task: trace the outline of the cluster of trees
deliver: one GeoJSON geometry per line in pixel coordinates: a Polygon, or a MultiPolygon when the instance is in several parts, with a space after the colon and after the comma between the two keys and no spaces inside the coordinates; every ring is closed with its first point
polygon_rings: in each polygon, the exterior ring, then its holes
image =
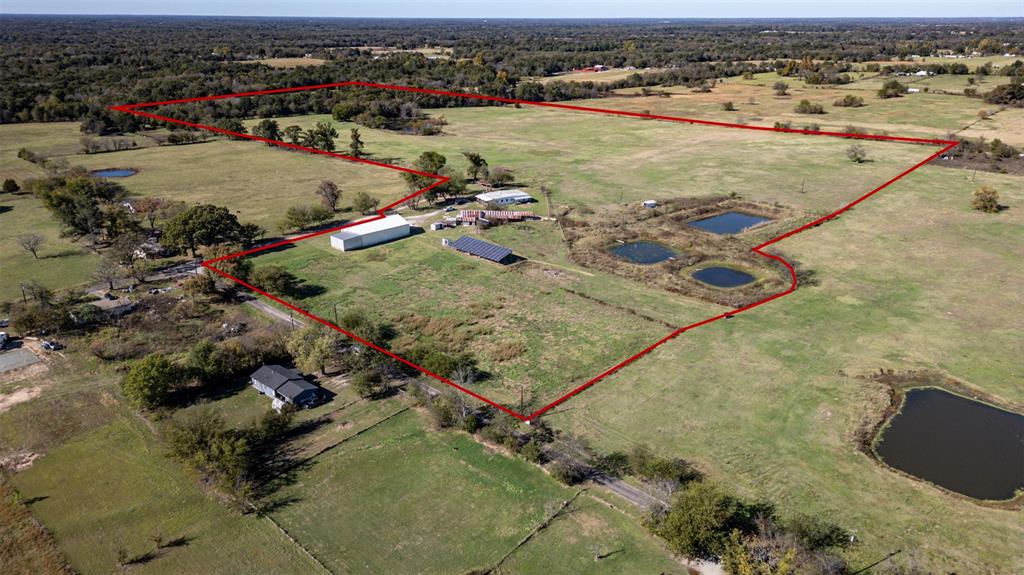
{"type": "MultiPolygon", "coordinates": [[[[688,23],[489,22],[486,26],[467,26],[455,21],[392,21],[387,23],[353,20],[316,23],[282,19],[257,22],[238,18],[171,19],[5,16],[5,41],[0,49],[0,122],[80,120],[86,133],[101,135],[136,131],[144,121],[136,117],[107,110],[106,106],[122,102],[171,100],[193,95],[228,92],[241,85],[251,89],[324,83],[343,76],[367,81],[475,91],[488,95],[547,101],[592,97],[623,86],[697,85],[712,78],[777,68],[803,77],[810,82],[839,82],[848,63],[946,51],[960,54],[1023,51],[1021,31],[1001,22],[959,22],[907,27],[895,22],[790,22],[778,31],[766,31],[757,23],[695,25],[688,23]],[[663,69],[629,77],[609,86],[570,82],[535,83],[519,81],[522,77],[550,75],[594,65],[663,69]],[[337,46],[394,46],[410,48],[439,43],[451,50],[453,58],[430,58],[414,52],[397,52],[381,58],[367,50],[337,46]],[[282,69],[244,61],[274,56],[301,56],[307,52],[327,60],[324,65],[282,69]],[[105,39],[100,45],[92,40],[100,35],[105,39]],[[759,66],[749,61],[775,62],[759,66]]],[[[328,113],[348,96],[326,90],[316,93],[290,94],[167,108],[192,120],[213,117],[279,117],[309,113],[328,113]]],[[[358,121],[371,125],[389,124],[408,102],[421,108],[474,105],[481,103],[429,95],[392,104],[385,100],[358,121]]],[[[372,98],[365,98],[366,108],[350,115],[354,119],[368,111],[372,98]]],[[[412,129],[436,130],[430,123],[412,129]]]]}
{"type": "Polygon", "coordinates": [[[864,106],[864,101],[862,97],[850,94],[847,94],[834,102],[834,106],[839,107],[860,107],[864,106]]]}
{"type": "Polygon", "coordinates": [[[877,92],[878,97],[884,99],[899,97],[908,92],[908,87],[895,79],[889,79],[884,82],[882,87],[877,92]]]}
{"type": "Polygon", "coordinates": [[[985,94],[984,98],[987,103],[1016,107],[1024,107],[1024,82],[1018,77],[1014,82],[997,86],[985,94]]]}
{"type": "Polygon", "coordinates": [[[221,414],[210,407],[203,407],[170,421],[163,426],[162,433],[174,457],[187,463],[213,481],[222,492],[230,494],[237,505],[245,511],[251,497],[259,494],[259,486],[272,478],[277,468],[286,466],[288,462],[280,440],[292,427],[293,412],[286,409],[280,412],[268,411],[257,421],[239,428],[229,427],[221,414]]]}
{"type": "MultiPolygon", "coordinates": [[[[420,172],[445,176],[450,178],[447,182],[433,187],[418,197],[430,202],[434,202],[448,198],[461,196],[466,190],[466,181],[447,164],[447,158],[441,154],[430,150],[421,154],[413,163],[412,168],[420,172]]],[[[402,176],[410,191],[417,191],[433,184],[438,180],[431,177],[408,172],[404,172],[402,176]]],[[[481,163],[477,170],[477,174],[482,174],[487,163],[477,156],[477,161],[481,163]]]]}
{"type": "Polygon", "coordinates": [[[794,109],[795,113],[806,114],[824,114],[825,111],[822,105],[818,103],[813,103],[806,99],[802,99],[794,109]]]}
{"type": "Polygon", "coordinates": [[[745,502],[731,495],[707,479],[688,482],[677,494],[669,507],[655,510],[646,521],[648,527],[666,541],[672,549],[688,557],[711,559],[720,559],[726,572],[737,575],[759,574],[788,575],[797,573],[842,574],[847,572],[847,564],[837,553],[850,545],[853,539],[846,530],[816,516],[798,515],[781,520],[772,505],[765,502],[745,502]]]}
{"type": "Polygon", "coordinates": [[[805,54],[800,61],[792,60],[779,60],[772,63],[773,69],[781,76],[802,78],[805,83],[817,85],[822,84],[829,84],[833,85],[846,84],[853,80],[848,73],[852,68],[852,64],[846,61],[837,62],[814,60],[809,54],[805,54]]]}

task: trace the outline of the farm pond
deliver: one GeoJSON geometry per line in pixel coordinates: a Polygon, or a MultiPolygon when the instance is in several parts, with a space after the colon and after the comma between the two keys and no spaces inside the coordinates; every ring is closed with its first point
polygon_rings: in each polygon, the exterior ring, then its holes
{"type": "Polygon", "coordinates": [[[96,170],[91,172],[92,175],[103,178],[119,178],[132,176],[138,173],[133,169],[103,169],[101,170],[96,170]]]}
{"type": "Polygon", "coordinates": [[[689,222],[689,225],[716,234],[732,234],[739,233],[747,229],[765,222],[771,221],[770,218],[752,215],[741,212],[730,211],[689,222]]]}
{"type": "Polygon", "coordinates": [[[741,286],[753,282],[756,278],[752,275],[741,271],[726,267],[718,266],[712,266],[695,271],[691,275],[694,279],[713,286],[723,288],[732,288],[741,286]]]}
{"type": "Polygon", "coordinates": [[[936,388],[915,388],[906,392],[901,410],[893,417],[878,439],[875,452],[882,461],[894,468],[969,497],[985,500],[1009,500],[1024,488],[1024,416],[936,388]]]}
{"type": "Polygon", "coordinates": [[[649,265],[661,262],[676,256],[677,253],[664,245],[648,241],[636,241],[610,246],[607,250],[614,255],[635,263],[645,265],[649,265]]]}

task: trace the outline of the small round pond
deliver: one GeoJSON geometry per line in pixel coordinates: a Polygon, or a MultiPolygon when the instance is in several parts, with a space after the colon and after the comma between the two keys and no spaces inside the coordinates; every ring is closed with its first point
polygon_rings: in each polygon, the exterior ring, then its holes
{"type": "Polygon", "coordinates": [[[654,264],[671,258],[677,255],[675,251],[663,245],[654,242],[646,241],[635,241],[616,245],[609,247],[608,251],[617,256],[628,260],[634,263],[646,265],[654,264]]]}
{"type": "Polygon", "coordinates": [[[1018,490],[1024,489],[1024,415],[1011,412],[935,388],[918,388],[907,391],[901,410],[891,421],[878,441],[874,451],[888,465],[956,492],[976,499],[1005,500],[1013,498],[1018,490]]]}
{"type": "Polygon", "coordinates": [[[715,234],[733,234],[741,232],[747,229],[764,222],[770,221],[770,218],[752,215],[740,212],[731,211],[690,222],[689,225],[715,234]]]}
{"type": "Polygon", "coordinates": [[[138,173],[133,169],[104,169],[102,170],[96,170],[91,172],[92,175],[103,178],[119,178],[132,176],[138,173]]]}
{"type": "Polygon", "coordinates": [[[756,279],[753,275],[727,267],[714,266],[701,269],[691,274],[691,277],[701,282],[720,288],[733,288],[748,284],[752,282],[756,279]]]}

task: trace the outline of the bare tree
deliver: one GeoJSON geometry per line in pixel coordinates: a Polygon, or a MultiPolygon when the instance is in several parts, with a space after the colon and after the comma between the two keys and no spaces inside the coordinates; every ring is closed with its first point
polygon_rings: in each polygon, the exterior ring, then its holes
{"type": "Polygon", "coordinates": [[[114,290],[114,282],[122,277],[123,272],[118,263],[111,259],[107,258],[102,258],[96,270],[93,275],[94,280],[103,282],[107,284],[110,290],[114,290]]]}
{"type": "Polygon", "coordinates": [[[38,233],[30,233],[21,235],[16,238],[17,243],[24,249],[32,254],[35,259],[38,259],[37,252],[44,240],[44,236],[38,233]]]}
{"type": "Polygon", "coordinates": [[[319,185],[317,189],[316,194],[321,197],[321,201],[323,205],[333,211],[337,211],[337,205],[341,198],[342,193],[338,186],[333,181],[324,180],[319,185]]]}
{"type": "Polygon", "coordinates": [[[460,365],[452,372],[451,377],[452,381],[463,387],[466,387],[476,382],[479,375],[478,371],[471,365],[460,365]]]}

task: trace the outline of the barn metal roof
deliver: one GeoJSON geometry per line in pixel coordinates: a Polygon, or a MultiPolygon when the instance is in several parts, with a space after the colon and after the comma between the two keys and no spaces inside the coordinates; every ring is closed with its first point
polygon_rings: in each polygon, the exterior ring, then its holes
{"type": "Polygon", "coordinates": [[[512,249],[466,236],[462,236],[450,244],[454,249],[492,261],[499,262],[512,253],[512,249]]]}
{"type": "Polygon", "coordinates": [[[408,226],[409,222],[400,215],[396,214],[388,215],[383,218],[369,219],[361,223],[357,223],[347,228],[340,230],[332,235],[332,237],[343,239],[347,239],[380,231],[408,226]]]}

